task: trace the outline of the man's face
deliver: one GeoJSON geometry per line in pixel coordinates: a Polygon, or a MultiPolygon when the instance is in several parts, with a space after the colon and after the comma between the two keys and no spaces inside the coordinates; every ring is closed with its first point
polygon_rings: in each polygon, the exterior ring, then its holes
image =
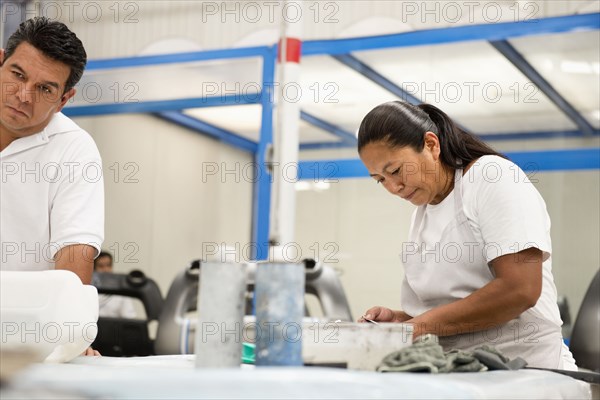
{"type": "Polygon", "coordinates": [[[14,139],[31,135],[41,131],[45,128],[55,113],[60,111],[69,99],[75,94],[75,90],[71,89],[64,94],[65,85],[70,73],[70,67],[60,62],[47,57],[26,41],[17,46],[11,57],[5,59],[3,50],[0,54],[0,132],[14,139]]]}
{"type": "Polygon", "coordinates": [[[102,257],[98,257],[95,261],[95,271],[98,272],[112,272],[113,267],[111,258],[107,256],[100,256],[102,257]]]}

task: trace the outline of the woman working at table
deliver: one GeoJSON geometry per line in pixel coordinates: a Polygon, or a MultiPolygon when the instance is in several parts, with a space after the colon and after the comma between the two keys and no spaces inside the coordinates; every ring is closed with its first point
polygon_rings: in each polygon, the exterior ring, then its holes
{"type": "Polygon", "coordinates": [[[556,301],[556,291],[551,270],[550,220],[543,199],[521,169],[474,136],[463,131],[443,112],[434,106],[425,104],[417,106],[398,101],[383,104],[372,110],[362,121],[358,136],[358,152],[370,175],[389,192],[417,206],[412,218],[408,242],[403,243],[402,253],[405,275],[401,290],[401,311],[376,306],[366,311],[363,318],[386,322],[407,322],[413,324],[415,337],[429,332],[438,335],[444,349],[473,349],[485,344],[494,346],[510,358],[521,356],[532,366],[576,370],[575,361],[562,339],[560,318],[556,301]]]}

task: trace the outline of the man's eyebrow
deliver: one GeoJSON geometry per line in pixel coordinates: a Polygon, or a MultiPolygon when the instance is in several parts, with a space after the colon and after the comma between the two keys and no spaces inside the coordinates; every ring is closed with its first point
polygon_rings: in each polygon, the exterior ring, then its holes
{"type": "Polygon", "coordinates": [[[24,75],[27,75],[25,71],[17,64],[15,63],[11,63],[9,66],[18,70],[24,75]]]}
{"type": "MultiPolygon", "coordinates": [[[[43,81],[42,84],[46,85],[51,86],[57,89],[57,90],[60,89],[60,85],[58,83],[50,81],[43,81]]],[[[21,73],[26,76],[27,76],[27,74],[23,69],[22,67],[15,63],[11,63],[10,66],[11,67],[18,70],[21,73]]]]}

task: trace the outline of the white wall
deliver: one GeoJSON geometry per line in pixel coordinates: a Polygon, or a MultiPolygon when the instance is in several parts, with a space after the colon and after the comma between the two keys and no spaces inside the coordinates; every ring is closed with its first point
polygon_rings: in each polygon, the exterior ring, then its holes
{"type": "Polygon", "coordinates": [[[103,161],[106,196],[106,229],[103,247],[115,254],[115,270],[122,273],[139,268],[156,280],[165,296],[175,275],[191,261],[213,253],[214,244],[247,244],[250,239],[250,227],[252,184],[243,180],[237,180],[232,176],[208,175],[214,165],[222,170],[222,162],[231,169],[252,161],[250,155],[198,134],[149,116],[139,115],[122,115],[106,117],[79,118],[75,121],[91,133],[99,148],[103,161]]]}

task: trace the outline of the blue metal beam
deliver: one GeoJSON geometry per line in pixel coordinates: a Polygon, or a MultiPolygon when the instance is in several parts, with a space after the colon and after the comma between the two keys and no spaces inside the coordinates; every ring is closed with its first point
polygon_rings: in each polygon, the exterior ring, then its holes
{"type": "MultiPolygon", "coordinates": [[[[556,150],[528,152],[510,152],[505,155],[527,172],[578,170],[600,170],[600,148],[580,149],[556,150]]],[[[365,178],[369,177],[368,171],[359,159],[343,159],[339,160],[325,160],[303,161],[299,163],[299,179],[306,180],[333,180],[347,178],[365,178]]]]}
{"type": "Polygon", "coordinates": [[[330,149],[349,148],[353,147],[356,148],[356,144],[345,142],[308,142],[306,143],[301,143],[299,147],[301,151],[302,150],[317,150],[330,149]]]}
{"type": "Polygon", "coordinates": [[[257,143],[226,130],[180,112],[169,111],[156,113],[154,115],[162,119],[206,135],[212,138],[216,139],[241,150],[254,154],[258,147],[257,143]]]}
{"type": "Polygon", "coordinates": [[[259,104],[264,93],[259,93],[242,95],[238,94],[229,94],[218,96],[168,100],[115,103],[88,105],[68,106],[64,108],[62,112],[69,117],[92,116],[103,115],[129,113],[141,113],[171,111],[178,111],[186,109],[235,105],[252,104],[259,104]]]}
{"type": "MultiPolygon", "coordinates": [[[[572,131],[555,131],[529,132],[501,133],[493,133],[476,135],[481,139],[485,141],[500,141],[523,140],[548,139],[565,138],[580,138],[584,136],[583,132],[576,130],[572,131]]],[[[593,135],[600,135],[600,130],[593,130],[593,135]]]]}
{"type": "Polygon", "coordinates": [[[330,133],[342,139],[343,142],[346,142],[352,145],[356,145],[357,139],[355,135],[335,125],[306,112],[301,111],[300,115],[302,120],[306,122],[330,133]]]}
{"type": "Polygon", "coordinates": [[[303,180],[321,181],[326,180],[332,180],[348,178],[365,178],[370,176],[362,161],[358,159],[344,159],[299,161],[298,179],[303,180]]]}
{"type": "Polygon", "coordinates": [[[587,148],[583,149],[576,149],[524,152],[517,152],[505,153],[508,157],[525,171],[535,172],[542,171],[561,171],[584,170],[596,170],[600,169],[600,148],[587,148]]]}
{"type": "Polygon", "coordinates": [[[194,62],[203,61],[241,58],[250,57],[263,57],[268,54],[271,54],[271,47],[262,46],[260,47],[254,47],[230,49],[226,49],[202,51],[144,56],[91,60],[86,65],[86,70],[116,69],[120,68],[143,67],[153,65],[194,62]]]}
{"type": "MultiPolygon", "coordinates": [[[[580,138],[584,136],[581,131],[543,131],[541,132],[527,132],[505,133],[498,133],[482,134],[476,135],[481,139],[487,142],[502,141],[534,140],[545,139],[574,138],[580,138]]],[[[313,150],[330,149],[349,148],[357,146],[355,144],[344,142],[309,142],[300,144],[300,150],[313,150]]],[[[600,137],[600,130],[595,129],[592,134],[600,137]]]]}
{"type": "Polygon", "coordinates": [[[414,105],[422,104],[422,101],[388,79],[355,57],[349,54],[332,55],[332,57],[343,64],[353,69],[379,85],[401,99],[414,105]]]}
{"type": "Polygon", "coordinates": [[[342,39],[304,41],[302,45],[302,56],[347,54],[359,51],[426,45],[444,44],[478,40],[489,41],[503,40],[526,36],[560,33],[577,32],[600,29],[600,13],[585,14],[555,17],[533,20],[488,24],[468,25],[456,27],[414,31],[388,35],[342,39]]]}
{"type": "Polygon", "coordinates": [[[588,121],[560,94],[554,88],[511,44],[504,40],[499,41],[490,41],[491,45],[505,57],[543,92],[564,114],[576,124],[579,129],[586,136],[592,136],[594,129],[588,121]]]}

